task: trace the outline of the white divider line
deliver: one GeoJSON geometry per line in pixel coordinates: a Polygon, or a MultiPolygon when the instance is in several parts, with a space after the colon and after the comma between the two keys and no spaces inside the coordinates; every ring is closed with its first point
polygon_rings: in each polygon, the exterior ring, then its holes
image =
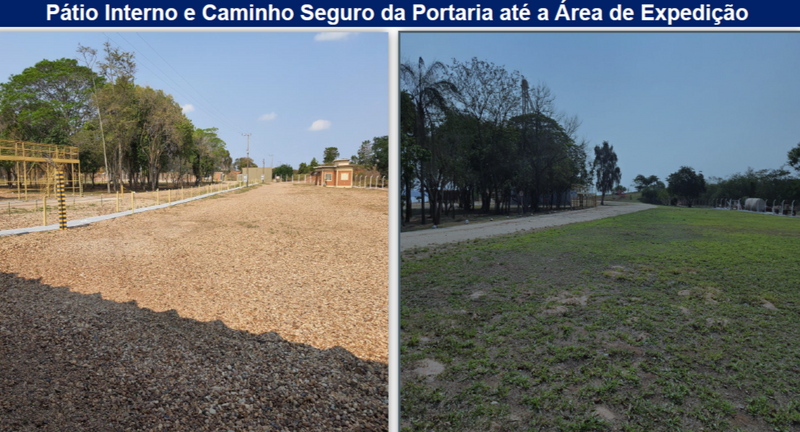
{"type": "MultiPolygon", "coordinates": [[[[139,213],[169,207],[212,196],[217,194],[231,192],[236,190],[245,188],[247,186],[242,186],[231,189],[220,191],[176,201],[169,203],[135,209],[133,213],[139,213]]],[[[130,210],[120,212],[81,219],[67,222],[67,227],[70,228],[82,226],[97,222],[131,215],[130,210]]],[[[0,230],[0,237],[5,236],[57,230],[59,229],[58,223],[50,225],[4,230],[0,230]]]]}

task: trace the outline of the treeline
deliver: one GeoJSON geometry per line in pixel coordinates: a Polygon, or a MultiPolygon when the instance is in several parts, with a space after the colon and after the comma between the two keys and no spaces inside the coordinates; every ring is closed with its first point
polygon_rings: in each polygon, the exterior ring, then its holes
{"type": "Polygon", "coordinates": [[[800,201],[800,179],[793,175],[786,167],[787,165],[800,174],[800,143],[788,152],[787,164],[779,168],[756,170],[749,168],[744,172],[732,174],[727,178],[711,177],[707,183],[702,174],[697,174],[691,167],[684,167],[667,177],[668,187],[654,175],[648,176],[638,174],[631,185],[642,194],[639,200],[647,203],[668,205],[680,202],[690,206],[692,202],[698,200],[704,203],[719,202],[727,200],[745,200],[749,198],[760,198],[768,202],[786,200],[790,202],[794,200],[800,201]]]}
{"type": "MultiPolygon", "coordinates": [[[[355,166],[367,170],[376,170],[383,176],[388,176],[389,164],[389,159],[388,136],[376,137],[371,141],[367,140],[362,142],[356,155],[351,156],[350,163],[355,166]]],[[[273,175],[283,178],[290,178],[294,174],[302,175],[314,172],[315,168],[321,164],[313,156],[309,163],[301,162],[296,170],[289,164],[282,164],[273,170],[273,175]]],[[[326,147],[323,152],[323,164],[328,164],[340,158],[340,152],[337,147],[326,147]]]]}
{"type": "MultiPolygon", "coordinates": [[[[101,170],[108,175],[109,189],[117,190],[125,179],[131,188],[158,189],[161,173],[170,173],[173,181],[183,183],[193,176],[196,183],[217,171],[230,171],[232,162],[224,141],[218,137],[216,128],[203,129],[195,127],[172,97],[161,90],[135,84],[136,64],[133,53],[125,52],[106,43],[101,60],[94,48],[78,46],[81,62],[74,59],[44,60],[9,78],[8,82],[0,84],[0,138],[80,147],[81,170],[93,179],[101,170]]],[[[14,163],[3,163],[3,167],[10,179],[17,176],[14,163]]]]}
{"type": "Polygon", "coordinates": [[[420,58],[418,63],[404,62],[400,67],[402,87],[401,100],[401,178],[405,210],[404,221],[409,222],[412,215],[412,193],[418,190],[422,200],[422,224],[426,219],[425,198],[429,200],[429,212],[434,224],[438,224],[444,212],[455,211],[456,205],[465,211],[473,210],[475,200],[479,202],[483,212],[507,213],[511,211],[512,201],[524,211],[537,211],[542,201],[560,205],[571,189],[591,183],[592,173],[587,162],[587,145],[575,136],[580,123],[577,118],[557,111],[554,96],[545,84],[532,85],[519,73],[476,58],[465,62],[454,60],[448,65],[436,61],[429,66],[420,58]]]}

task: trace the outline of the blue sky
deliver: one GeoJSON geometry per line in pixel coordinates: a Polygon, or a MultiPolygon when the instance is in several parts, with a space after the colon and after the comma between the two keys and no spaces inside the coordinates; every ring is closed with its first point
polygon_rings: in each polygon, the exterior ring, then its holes
{"type": "Polygon", "coordinates": [[[43,59],[76,58],[78,43],[100,50],[106,40],[126,51],[135,51],[138,65],[137,84],[163,89],[185,108],[187,115],[198,128],[217,127],[233,158],[245,156],[247,140],[241,133],[250,132],[250,156],[262,167],[262,158],[270,165],[270,154],[274,155],[274,166],[287,162],[294,167],[315,157],[321,162],[325,147],[338,147],[342,157],[348,158],[355,154],[362,141],[388,134],[388,37],[386,33],[231,33],[227,32],[181,33],[116,32],[80,33],[29,32],[25,33],[0,33],[0,82],[6,82],[10,75],[19,73],[43,59]]]}
{"type": "Polygon", "coordinates": [[[521,72],[531,83],[544,82],[551,88],[558,110],[577,115],[583,122],[578,135],[590,141],[591,148],[607,140],[615,148],[623,176],[622,185],[629,186],[637,174],[656,175],[662,180],[685,164],[703,172],[705,176],[724,177],[747,169],[778,168],[786,163],[788,151],[800,142],[800,33],[429,33],[421,34],[401,33],[400,44],[401,61],[422,58],[428,63],[438,60],[448,64],[455,58],[463,62],[475,57],[521,72]]]}

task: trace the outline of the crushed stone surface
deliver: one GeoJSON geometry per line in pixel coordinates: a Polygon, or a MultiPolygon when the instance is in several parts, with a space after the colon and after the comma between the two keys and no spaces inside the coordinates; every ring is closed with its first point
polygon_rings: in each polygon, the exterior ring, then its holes
{"type": "Polygon", "coordinates": [[[424,230],[401,233],[400,238],[400,244],[401,250],[406,250],[489,237],[512,234],[518,231],[546,228],[600,219],[655,208],[653,205],[638,203],[626,203],[622,204],[610,202],[606,205],[588,209],[540,215],[533,217],[510,220],[502,220],[478,224],[457,226],[433,230],[424,230]]]}
{"type": "Polygon", "coordinates": [[[285,185],[262,186],[251,190],[64,231],[28,234],[0,239],[0,387],[0,430],[387,430],[388,284],[388,195],[373,191],[285,185]]]}

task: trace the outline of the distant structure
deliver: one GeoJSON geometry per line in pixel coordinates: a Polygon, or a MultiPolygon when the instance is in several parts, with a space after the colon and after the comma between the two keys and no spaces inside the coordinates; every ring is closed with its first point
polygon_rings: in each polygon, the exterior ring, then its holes
{"type": "Polygon", "coordinates": [[[331,163],[317,166],[312,174],[314,185],[321,186],[348,188],[353,187],[353,174],[354,168],[350,163],[348,159],[337,159],[331,163]]]}
{"type": "Polygon", "coordinates": [[[272,182],[273,174],[273,169],[270,167],[246,167],[242,169],[242,175],[239,181],[244,181],[244,175],[248,175],[248,181],[251,183],[267,183],[272,182]]]}

